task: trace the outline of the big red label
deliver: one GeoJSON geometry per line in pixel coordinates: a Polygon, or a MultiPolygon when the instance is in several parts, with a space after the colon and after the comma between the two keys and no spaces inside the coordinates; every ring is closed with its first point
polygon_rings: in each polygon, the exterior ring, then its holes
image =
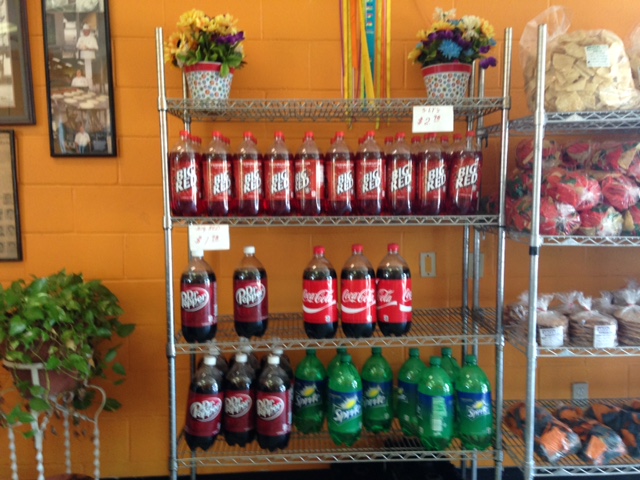
{"type": "Polygon", "coordinates": [[[217,435],[220,431],[222,412],[224,397],[222,393],[208,394],[203,394],[190,392],[187,407],[187,420],[184,428],[186,433],[196,436],[204,437],[217,435]]]}
{"type": "Polygon", "coordinates": [[[377,316],[378,322],[389,323],[404,323],[411,322],[412,318],[412,289],[411,278],[407,279],[379,279],[377,287],[377,316]]]}
{"type": "Polygon", "coordinates": [[[227,390],[224,401],[224,412],[223,423],[225,431],[236,433],[243,433],[251,431],[255,426],[255,419],[254,417],[255,409],[254,401],[256,396],[252,390],[246,391],[237,391],[227,390]]]}
{"type": "Polygon", "coordinates": [[[480,153],[475,154],[466,154],[454,160],[450,180],[448,195],[453,213],[459,213],[463,214],[474,213],[477,211],[480,196],[481,174],[481,158],[480,153]]]}
{"type": "Polygon", "coordinates": [[[341,299],[342,322],[354,324],[368,324],[373,323],[375,316],[375,309],[376,305],[374,279],[359,279],[357,280],[342,280],[341,283],[342,288],[341,299]]]}
{"type": "Polygon", "coordinates": [[[354,188],[355,184],[354,177],[354,165],[352,161],[347,159],[335,160],[329,163],[329,167],[327,170],[327,183],[328,187],[327,198],[331,201],[337,201],[352,202],[354,195],[354,188]]]}
{"type": "Polygon", "coordinates": [[[202,327],[214,325],[217,321],[217,300],[216,293],[217,287],[216,282],[210,282],[210,284],[181,284],[181,317],[182,325],[188,327],[202,327]]]}
{"type": "Polygon", "coordinates": [[[313,280],[305,280],[303,282],[303,292],[302,297],[304,322],[318,324],[330,324],[338,321],[337,292],[337,279],[313,280]]]}
{"type": "Polygon", "coordinates": [[[322,167],[322,162],[318,159],[306,159],[296,161],[295,166],[295,197],[298,199],[312,200],[318,198],[323,198],[324,178],[322,167]]]}
{"type": "Polygon", "coordinates": [[[258,322],[267,319],[268,315],[268,305],[267,282],[266,278],[261,280],[238,280],[234,281],[234,320],[240,322],[258,322]]]}
{"type": "Polygon", "coordinates": [[[291,431],[291,404],[290,399],[291,395],[289,391],[283,392],[264,392],[258,391],[256,402],[256,429],[259,434],[269,436],[285,435],[291,431]]]}
{"type": "Polygon", "coordinates": [[[371,159],[369,160],[362,160],[358,161],[357,177],[356,182],[358,198],[364,200],[375,200],[384,197],[384,164],[382,159],[371,159]]]}
{"type": "Polygon", "coordinates": [[[391,176],[389,180],[389,193],[393,198],[405,200],[411,198],[413,184],[412,186],[413,174],[413,166],[410,159],[395,161],[395,168],[391,170],[391,176]]]}
{"type": "Polygon", "coordinates": [[[254,159],[243,159],[237,161],[235,175],[236,180],[235,189],[237,198],[241,201],[250,201],[257,200],[260,196],[262,192],[262,173],[260,160],[254,159]]]}
{"type": "Polygon", "coordinates": [[[229,164],[227,161],[209,161],[207,170],[204,175],[205,180],[204,185],[204,197],[206,201],[217,202],[227,201],[231,193],[231,178],[229,164]]]}
{"type": "Polygon", "coordinates": [[[266,174],[266,196],[268,201],[279,200],[286,200],[292,198],[293,194],[291,168],[291,162],[288,160],[273,160],[268,163],[268,168],[266,174]]]}

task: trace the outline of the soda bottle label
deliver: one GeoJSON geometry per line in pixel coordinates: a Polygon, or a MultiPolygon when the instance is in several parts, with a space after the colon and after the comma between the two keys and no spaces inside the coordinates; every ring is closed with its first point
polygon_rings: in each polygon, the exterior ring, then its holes
{"type": "Polygon", "coordinates": [[[328,170],[327,181],[328,189],[327,196],[329,200],[334,202],[339,201],[349,202],[353,199],[354,193],[354,176],[353,163],[349,160],[337,160],[329,163],[330,167],[328,170]]]}
{"type": "Polygon", "coordinates": [[[322,407],[323,401],[323,394],[326,390],[326,380],[321,382],[302,380],[296,377],[294,387],[294,409],[297,413],[302,412],[306,409],[310,409],[316,407],[322,407]]]}
{"type": "Polygon", "coordinates": [[[395,161],[395,167],[391,172],[391,177],[389,180],[389,194],[392,202],[412,200],[412,193],[413,165],[411,159],[400,159],[395,161]]]}
{"type": "Polygon", "coordinates": [[[236,194],[240,202],[241,201],[251,201],[258,200],[262,191],[262,186],[261,165],[259,160],[249,159],[246,159],[238,161],[236,180],[236,194]]]}
{"type": "Polygon", "coordinates": [[[341,301],[342,323],[361,324],[366,324],[373,323],[376,304],[374,283],[374,279],[359,279],[355,280],[342,280],[342,290],[341,301]]]}
{"type": "Polygon", "coordinates": [[[391,403],[392,381],[378,382],[374,382],[363,380],[363,406],[365,410],[371,412],[371,411],[380,409],[385,411],[385,418],[390,417],[388,412],[391,403]]]}
{"type": "Polygon", "coordinates": [[[234,283],[234,320],[240,322],[258,322],[268,318],[267,289],[267,279],[260,280],[236,280],[234,283]]]}
{"type": "Polygon", "coordinates": [[[362,391],[345,393],[336,391],[330,388],[329,393],[329,415],[328,420],[336,430],[347,431],[358,430],[362,428],[362,415],[363,411],[362,406],[363,398],[362,391]]]}
{"type": "Polygon", "coordinates": [[[473,213],[477,210],[480,193],[481,169],[479,156],[471,155],[466,155],[457,159],[453,164],[450,181],[450,195],[452,207],[456,213],[473,213]]]}
{"type": "Polygon", "coordinates": [[[420,171],[420,177],[418,183],[418,198],[421,205],[428,208],[428,213],[439,213],[443,206],[446,197],[447,183],[446,167],[444,161],[441,157],[436,157],[428,160],[422,165],[426,166],[420,171]]]}
{"type": "Polygon", "coordinates": [[[360,162],[361,168],[358,169],[358,177],[356,181],[360,200],[378,200],[383,197],[384,188],[383,187],[383,163],[382,159],[373,159],[360,162]]]}
{"type": "Polygon", "coordinates": [[[484,434],[491,433],[492,425],[492,401],[490,393],[477,393],[457,392],[458,417],[460,432],[467,434],[484,434]]]}
{"type": "Polygon", "coordinates": [[[254,420],[252,412],[252,408],[254,403],[255,396],[254,391],[250,390],[245,392],[227,391],[224,401],[224,427],[226,431],[237,433],[243,433],[251,431],[254,427],[254,420]]]}
{"type": "Polygon", "coordinates": [[[204,176],[205,180],[204,185],[204,196],[207,201],[216,202],[222,202],[228,200],[231,190],[231,179],[229,165],[227,161],[212,161],[208,163],[208,168],[204,176]]]}
{"type": "Polygon", "coordinates": [[[223,393],[209,394],[203,394],[190,391],[187,407],[187,420],[184,428],[186,433],[196,436],[204,437],[217,435],[220,431],[221,418],[221,414],[223,406],[223,393]]]}
{"type": "Polygon", "coordinates": [[[379,279],[377,289],[377,320],[386,323],[406,323],[411,321],[412,303],[412,283],[410,278],[406,279],[379,279]]]}
{"type": "Polygon", "coordinates": [[[176,199],[183,201],[190,201],[197,193],[197,169],[195,160],[189,159],[185,161],[180,161],[177,167],[171,172],[173,173],[172,180],[173,190],[176,199]]]}
{"type": "Polygon", "coordinates": [[[398,415],[401,420],[406,422],[410,421],[410,412],[412,408],[416,408],[417,404],[418,388],[417,383],[412,383],[399,380],[398,383],[397,397],[398,407],[398,415]]]}
{"type": "Polygon", "coordinates": [[[329,324],[337,321],[338,317],[337,304],[337,279],[315,280],[304,280],[303,282],[303,311],[304,321],[308,323],[319,324],[329,324]]]}
{"type": "Polygon", "coordinates": [[[270,167],[266,179],[266,188],[267,200],[271,201],[278,200],[287,200],[292,197],[291,182],[291,173],[290,162],[287,160],[274,160],[269,163],[270,167]]]}
{"type": "Polygon", "coordinates": [[[209,285],[205,284],[195,285],[197,284],[181,284],[181,317],[182,325],[186,327],[202,327],[215,325],[217,316],[216,308],[211,308],[212,305],[217,305],[216,294],[216,282],[212,282],[209,285]]]}
{"type": "Polygon", "coordinates": [[[257,417],[256,428],[261,435],[272,436],[285,435],[291,431],[291,417],[290,390],[284,392],[264,392],[258,391],[257,395],[256,408],[257,417]]]}
{"type": "Polygon", "coordinates": [[[454,401],[452,395],[442,396],[433,396],[422,393],[419,393],[418,401],[419,407],[419,415],[421,419],[420,425],[421,433],[426,434],[432,437],[451,438],[453,434],[453,409],[454,401]],[[427,432],[423,431],[426,427],[430,430],[427,432]]]}
{"type": "Polygon", "coordinates": [[[323,196],[323,187],[324,181],[321,161],[317,159],[302,160],[295,163],[295,195],[297,199],[310,200],[321,199],[323,196]]]}

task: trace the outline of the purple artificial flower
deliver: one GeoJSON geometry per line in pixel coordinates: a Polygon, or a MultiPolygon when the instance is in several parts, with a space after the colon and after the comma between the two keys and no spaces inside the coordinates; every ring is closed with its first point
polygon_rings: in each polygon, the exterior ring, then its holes
{"type": "Polygon", "coordinates": [[[497,64],[497,60],[493,57],[487,57],[480,62],[480,66],[482,69],[486,69],[490,67],[495,67],[497,64]]]}
{"type": "Polygon", "coordinates": [[[479,53],[481,54],[485,54],[489,52],[491,47],[491,46],[486,45],[488,46],[481,46],[479,49],[479,53]]]}

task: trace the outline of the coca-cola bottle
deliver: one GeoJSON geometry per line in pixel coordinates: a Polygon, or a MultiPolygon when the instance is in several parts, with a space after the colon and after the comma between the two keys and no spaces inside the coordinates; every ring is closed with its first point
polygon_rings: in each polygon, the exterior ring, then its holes
{"type": "Polygon", "coordinates": [[[447,171],[445,157],[439,144],[435,133],[426,134],[426,141],[422,155],[420,155],[417,166],[417,202],[416,207],[419,214],[426,215],[437,215],[444,213],[446,202],[447,180],[447,171]]]}
{"type": "Polygon", "coordinates": [[[352,247],[352,255],[346,262],[341,272],[341,316],[343,333],[348,337],[361,338],[372,337],[375,327],[376,310],[375,291],[375,272],[369,260],[363,255],[363,246],[355,243],[352,247]]]}
{"type": "Polygon", "coordinates": [[[294,203],[296,212],[301,215],[310,216],[315,216],[320,214],[322,209],[322,204],[325,194],[324,169],[324,159],[319,150],[315,141],[313,132],[306,132],[302,144],[294,160],[295,184],[294,203]]]}
{"type": "Polygon", "coordinates": [[[414,165],[409,145],[405,142],[405,133],[399,132],[396,136],[396,140],[387,159],[387,180],[386,191],[388,210],[389,213],[395,215],[408,215],[412,213],[414,198],[414,190],[415,176],[414,165]]]}
{"type": "Polygon", "coordinates": [[[189,264],[181,276],[181,326],[183,336],[188,343],[204,343],[214,338],[217,331],[217,288],[216,277],[211,267],[204,259],[204,252],[200,250],[192,250],[189,264]]]}
{"type": "Polygon", "coordinates": [[[221,372],[216,367],[216,358],[211,356],[205,356],[202,366],[196,372],[191,382],[188,399],[186,421],[184,429],[185,442],[193,452],[198,448],[206,451],[213,445],[220,431],[224,398],[222,386],[223,377],[221,372]]]}
{"type": "Polygon", "coordinates": [[[449,179],[448,193],[448,209],[451,214],[458,215],[468,215],[477,213],[479,207],[482,166],[482,154],[475,144],[475,132],[470,130],[467,134],[467,143],[465,148],[459,152],[454,151],[451,164],[451,171],[449,179]]]}
{"type": "Polygon", "coordinates": [[[326,199],[326,206],[325,210],[327,214],[339,216],[352,214],[355,200],[355,164],[347,144],[344,139],[344,132],[336,132],[335,139],[327,156],[326,165],[326,182],[327,186],[326,199]]]}
{"type": "Polygon", "coordinates": [[[170,204],[171,214],[175,216],[198,216],[198,202],[200,195],[200,180],[201,176],[200,167],[200,158],[193,146],[190,140],[190,134],[186,131],[180,131],[180,141],[172,148],[169,154],[170,190],[170,204]]]}
{"type": "Polygon", "coordinates": [[[325,256],[325,248],[317,245],[314,249],[314,256],[303,272],[303,286],[302,297],[304,328],[308,337],[314,339],[333,338],[337,332],[338,326],[337,277],[336,271],[325,256]]]}
{"type": "Polygon", "coordinates": [[[225,377],[224,382],[224,405],[223,430],[225,439],[230,446],[237,445],[244,447],[255,439],[255,372],[247,362],[247,355],[243,353],[236,353],[233,365],[225,377]]]}
{"type": "Polygon", "coordinates": [[[212,139],[204,153],[202,163],[203,195],[201,211],[211,216],[227,216],[230,212],[230,203],[232,191],[232,168],[231,157],[228,153],[227,145],[224,138],[220,132],[216,131],[212,135],[212,139]]]}
{"type": "Polygon", "coordinates": [[[272,451],[286,448],[289,442],[292,423],[291,394],[291,382],[285,371],[279,366],[280,358],[273,355],[269,355],[266,367],[260,375],[257,387],[256,400],[256,423],[257,439],[261,448],[272,451]]]}
{"type": "Polygon", "coordinates": [[[293,197],[294,187],[293,163],[286,145],[283,132],[277,131],[274,136],[274,141],[264,160],[265,180],[265,191],[266,213],[274,216],[289,215],[292,211],[291,206],[293,197]]]}
{"type": "Polygon", "coordinates": [[[249,338],[253,336],[261,337],[265,333],[268,323],[268,300],[267,277],[266,271],[261,263],[255,256],[255,247],[248,246],[244,248],[244,256],[239,265],[234,271],[233,280],[234,304],[234,324],[236,333],[240,336],[249,338]]]}
{"type": "Polygon", "coordinates": [[[381,150],[375,139],[375,131],[367,132],[357,155],[355,164],[356,184],[356,211],[361,215],[377,215],[382,214],[385,197],[385,179],[386,173],[385,160],[381,150]]]}
{"type": "Polygon", "coordinates": [[[261,159],[257,147],[257,142],[251,131],[244,132],[243,140],[233,163],[233,173],[234,189],[232,210],[241,216],[256,216],[262,213],[264,200],[263,191],[263,172],[261,159]]]}
{"type": "Polygon", "coordinates": [[[388,253],[382,260],[376,272],[377,284],[376,290],[377,312],[377,323],[380,330],[385,336],[399,336],[408,333],[411,327],[412,317],[412,284],[410,271],[406,262],[399,254],[399,245],[391,242],[388,246],[388,253]]]}

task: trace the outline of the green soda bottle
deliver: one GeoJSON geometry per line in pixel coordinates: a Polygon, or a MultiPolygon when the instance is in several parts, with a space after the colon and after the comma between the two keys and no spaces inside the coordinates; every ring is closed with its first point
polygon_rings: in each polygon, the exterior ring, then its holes
{"type": "Polygon", "coordinates": [[[391,367],[383,356],[381,347],[372,347],[372,355],[365,363],[362,369],[363,397],[363,423],[365,428],[370,432],[377,433],[389,431],[393,420],[392,398],[393,374],[391,367]]]}
{"type": "Polygon", "coordinates": [[[441,366],[441,358],[433,356],[430,360],[430,367],[425,369],[419,382],[418,391],[418,406],[417,410],[418,424],[418,432],[424,448],[431,451],[440,451],[446,449],[452,441],[454,433],[454,390],[450,377],[441,366]]]}
{"type": "Polygon", "coordinates": [[[493,436],[493,419],[492,402],[490,382],[481,368],[477,366],[477,358],[473,355],[466,355],[465,364],[462,368],[456,381],[456,403],[458,427],[458,435],[465,449],[485,450],[492,444],[493,436]]]}
{"type": "Polygon", "coordinates": [[[298,366],[295,373],[293,413],[293,420],[294,424],[299,431],[306,434],[319,432],[323,425],[325,414],[325,403],[327,384],[327,378],[325,369],[322,363],[317,357],[315,349],[308,349],[305,357],[298,366]]]}
{"type": "Polygon", "coordinates": [[[402,366],[398,374],[398,384],[396,400],[396,415],[398,418],[404,435],[409,436],[417,436],[418,432],[417,406],[418,396],[418,383],[420,378],[426,367],[420,358],[420,350],[417,348],[409,348],[409,359],[402,366]]]}
{"type": "Polygon", "coordinates": [[[327,368],[327,374],[328,378],[330,378],[334,372],[338,364],[339,366],[341,356],[347,354],[348,352],[346,347],[337,347],[336,352],[337,350],[337,352],[336,356],[332,359],[327,368]]]}
{"type": "Polygon", "coordinates": [[[453,355],[452,348],[448,347],[443,347],[441,350],[441,367],[446,371],[450,378],[454,385],[460,370],[460,366],[457,361],[453,355]]]}
{"type": "Polygon", "coordinates": [[[340,446],[344,445],[350,447],[361,437],[363,412],[362,403],[362,383],[357,368],[353,365],[351,355],[345,354],[340,357],[340,362],[334,370],[333,375],[329,377],[328,426],[329,434],[336,445],[340,446]]]}

